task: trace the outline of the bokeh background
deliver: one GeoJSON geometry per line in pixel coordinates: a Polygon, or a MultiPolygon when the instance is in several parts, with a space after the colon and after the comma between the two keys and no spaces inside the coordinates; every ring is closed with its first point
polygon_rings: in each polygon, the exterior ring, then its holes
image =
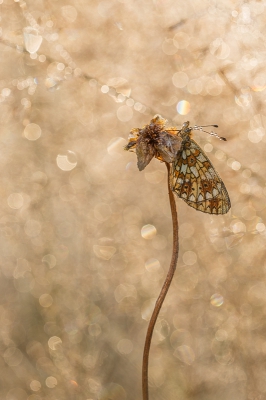
{"type": "Polygon", "coordinates": [[[266,348],[265,171],[266,1],[162,0],[89,0],[47,1],[0,0],[0,123],[1,204],[0,209],[0,286],[0,398],[7,400],[79,399],[84,400],[133,400],[141,398],[141,373],[142,353],[148,321],[169,266],[172,248],[172,237],[165,165],[154,159],[142,173],[137,170],[135,154],[124,151],[130,129],[146,125],[157,112],[179,128],[187,119],[193,124],[220,124],[217,132],[229,141],[223,142],[202,132],[195,132],[195,139],[206,152],[224,181],[230,195],[232,208],[226,216],[213,216],[196,211],[177,198],[180,232],[180,254],[175,276],[155,328],[150,357],[150,398],[156,400],[261,400],[266,399],[266,348]]]}

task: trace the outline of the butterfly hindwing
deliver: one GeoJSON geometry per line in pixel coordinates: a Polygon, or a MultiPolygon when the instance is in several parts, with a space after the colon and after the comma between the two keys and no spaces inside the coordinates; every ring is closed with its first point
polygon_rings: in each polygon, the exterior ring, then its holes
{"type": "Polygon", "coordinates": [[[229,196],[223,182],[214,168],[211,162],[194,140],[191,139],[184,142],[181,150],[176,159],[172,164],[170,183],[173,191],[189,205],[197,210],[207,213],[214,214],[223,214],[227,213],[231,206],[229,196]]]}

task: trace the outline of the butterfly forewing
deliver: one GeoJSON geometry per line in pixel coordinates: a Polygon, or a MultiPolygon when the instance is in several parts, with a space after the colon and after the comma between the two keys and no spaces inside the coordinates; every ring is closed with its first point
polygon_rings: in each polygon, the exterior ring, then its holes
{"type": "Polygon", "coordinates": [[[214,168],[211,162],[195,141],[189,138],[189,140],[184,140],[182,148],[178,154],[176,160],[172,163],[171,172],[170,183],[173,191],[190,206],[199,211],[211,214],[224,214],[228,212],[231,206],[229,196],[223,182],[214,168]]]}

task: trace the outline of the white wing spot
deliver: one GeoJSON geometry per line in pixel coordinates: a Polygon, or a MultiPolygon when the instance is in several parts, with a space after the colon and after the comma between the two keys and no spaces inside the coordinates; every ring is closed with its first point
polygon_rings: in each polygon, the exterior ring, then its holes
{"type": "Polygon", "coordinates": [[[191,154],[189,150],[185,151],[182,152],[182,157],[184,160],[191,154]]]}
{"type": "Polygon", "coordinates": [[[209,168],[208,171],[210,173],[211,177],[215,177],[217,175],[214,169],[213,168],[209,168]]]}
{"type": "Polygon", "coordinates": [[[197,168],[193,166],[193,167],[190,168],[192,173],[193,173],[193,174],[197,179],[199,176],[199,174],[197,168]]]}
{"type": "Polygon", "coordinates": [[[182,165],[180,173],[184,173],[185,175],[187,168],[187,164],[182,164],[182,165]]]}
{"type": "Polygon", "coordinates": [[[198,160],[202,162],[208,161],[207,160],[201,152],[197,157],[197,161],[198,160]]]}
{"type": "Polygon", "coordinates": [[[211,199],[212,197],[212,195],[208,192],[206,192],[206,199],[211,199]]]}

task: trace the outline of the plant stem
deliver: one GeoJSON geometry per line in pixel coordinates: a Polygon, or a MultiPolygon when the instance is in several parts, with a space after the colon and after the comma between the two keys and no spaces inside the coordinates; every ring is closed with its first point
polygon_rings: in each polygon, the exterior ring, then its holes
{"type": "Polygon", "coordinates": [[[179,247],[178,230],[178,221],[177,216],[176,205],[174,195],[170,187],[170,163],[165,163],[167,168],[168,174],[168,190],[171,212],[172,216],[173,236],[173,244],[172,257],[169,269],[164,283],[158,298],[155,305],[149,324],[147,332],[146,337],[143,356],[142,379],[142,384],[143,400],[149,400],[148,383],[148,368],[149,354],[152,336],[155,324],[161,308],[171,283],[175,271],[178,258],[179,247]]]}

